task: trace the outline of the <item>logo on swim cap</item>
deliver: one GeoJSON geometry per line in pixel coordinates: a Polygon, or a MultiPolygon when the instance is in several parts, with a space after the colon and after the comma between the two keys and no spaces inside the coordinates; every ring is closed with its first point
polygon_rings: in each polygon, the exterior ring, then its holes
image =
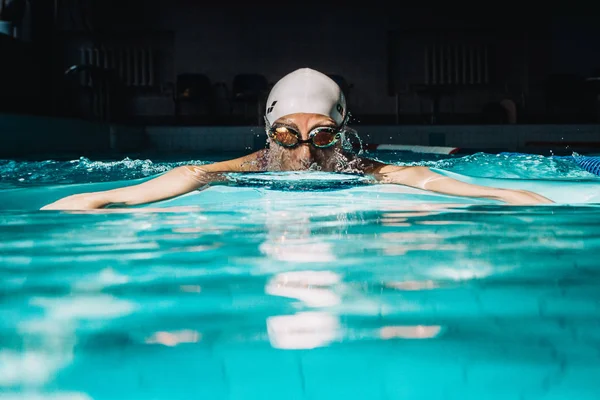
{"type": "Polygon", "coordinates": [[[272,89],[267,100],[266,119],[269,124],[273,124],[278,119],[286,115],[298,113],[312,113],[324,115],[330,117],[339,125],[343,123],[346,117],[345,113],[346,103],[344,95],[337,83],[325,74],[309,68],[302,68],[288,74],[278,81],[272,89]]]}

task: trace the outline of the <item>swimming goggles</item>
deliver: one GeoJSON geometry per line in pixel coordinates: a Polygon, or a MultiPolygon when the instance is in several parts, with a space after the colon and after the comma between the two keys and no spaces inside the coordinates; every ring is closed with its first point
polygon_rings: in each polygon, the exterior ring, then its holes
{"type": "Polygon", "coordinates": [[[340,140],[341,133],[338,127],[317,127],[310,131],[306,140],[301,140],[301,134],[295,129],[285,125],[275,125],[270,127],[267,132],[269,137],[278,144],[287,148],[292,148],[304,143],[309,143],[318,148],[327,148],[332,146],[340,140]]]}

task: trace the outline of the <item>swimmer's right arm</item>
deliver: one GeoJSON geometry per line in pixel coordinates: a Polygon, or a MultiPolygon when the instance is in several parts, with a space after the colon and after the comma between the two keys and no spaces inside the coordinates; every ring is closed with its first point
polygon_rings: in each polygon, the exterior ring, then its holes
{"type": "Polygon", "coordinates": [[[176,197],[203,187],[221,179],[221,172],[248,172],[261,170],[258,161],[261,151],[240,158],[201,166],[191,165],[177,167],[164,174],[143,183],[126,187],[105,191],[75,194],[58,200],[41,208],[43,210],[85,210],[100,209],[112,205],[121,205],[130,206],[150,203],[176,197]]]}
{"type": "Polygon", "coordinates": [[[137,185],[97,192],[83,193],[68,196],[43,207],[42,210],[84,210],[99,209],[111,205],[122,205],[129,206],[149,203],[166,199],[190,192],[210,183],[209,175],[201,166],[190,166],[177,167],[158,177],[137,185]]]}

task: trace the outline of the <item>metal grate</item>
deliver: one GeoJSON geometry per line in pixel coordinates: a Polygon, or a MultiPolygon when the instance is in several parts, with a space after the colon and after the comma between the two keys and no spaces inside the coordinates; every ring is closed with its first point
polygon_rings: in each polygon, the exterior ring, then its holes
{"type": "MultiPolygon", "coordinates": [[[[154,56],[151,48],[130,47],[108,48],[85,47],[80,49],[80,61],[82,65],[91,65],[102,68],[114,70],[125,85],[131,87],[150,87],[154,86],[154,56]]],[[[92,84],[91,76],[87,73],[83,73],[81,77],[81,85],[90,87],[92,84]]]]}
{"type": "Polygon", "coordinates": [[[426,85],[468,85],[489,84],[489,74],[488,67],[489,63],[488,54],[488,46],[485,44],[434,44],[425,46],[424,56],[425,60],[424,76],[426,85]]]}

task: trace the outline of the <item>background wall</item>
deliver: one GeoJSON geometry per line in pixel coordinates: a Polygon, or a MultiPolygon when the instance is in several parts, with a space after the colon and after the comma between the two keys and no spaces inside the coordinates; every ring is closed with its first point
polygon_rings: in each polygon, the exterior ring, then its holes
{"type": "MultiPolygon", "coordinates": [[[[479,112],[486,101],[495,101],[506,95],[526,105],[532,114],[544,112],[543,83],[550,73],[568,73],[589,77],[600,65],[600,29],[591,10],[555,10],[546,5],[543,14],[538,10],[529,14],[508,4],[487,4],[478,8],[461,7],[456,4],[441,6],[425,1],[416,6],[389,4],[377,0],[357,5],[339,1],[290,3],[257,1],[242,5],[233,1],[201,2],[188,0],[158,1],[126,0],[57,0],[57,9],[38,7],[38,14],[49,20],[54,12],[57,19],[45,28],[39,28],[41,17],[29,19],[37,22],[37,38],[49,41],[47,29],[56,29],[59,33],[54,39],[54,53],[60,55],[52,68],[55,80],[70,65],[79,61],[79,47],[96,44],[109,37],[111,41],[127,40],[148,43],[158,48],[157,86],[150,90],[137,90],[131,95],[130,110],[133,114],[149,116],[173,116],[172,88],[179,73],[204,73],[214,82],[222,82],[230,88],[235,75],[241,73],[261,73],[272,83],[296,68],[307,66],[329,73],[343,75],[353,86],[349,94],[349,105],[354,114],[365,118],[376,115],[394,116],[397,106],[396,99],[389,90],[389,36],[392,31],[418,29],[452,30],[474,28],[494,28],[510,54],[523,52],[522,37],[528,38],[527,55],[529,62],[526,69],[517,60],[505,60],[499,68],[510,69],[514,82],[527,83],[527,88],[507,88],[456,100],[442,99],[441,110],[452,113],[479,112]]],[[[428,99],[405,93],[401,98],[400,112],[407,114],[428,112],[431,106],[428,99]]],[[[61,84],[57,83],[50,91],[59,92],[61,84]]],[[[415,63],[414,58],[403,59],[406,64],[415,63]]]]}

